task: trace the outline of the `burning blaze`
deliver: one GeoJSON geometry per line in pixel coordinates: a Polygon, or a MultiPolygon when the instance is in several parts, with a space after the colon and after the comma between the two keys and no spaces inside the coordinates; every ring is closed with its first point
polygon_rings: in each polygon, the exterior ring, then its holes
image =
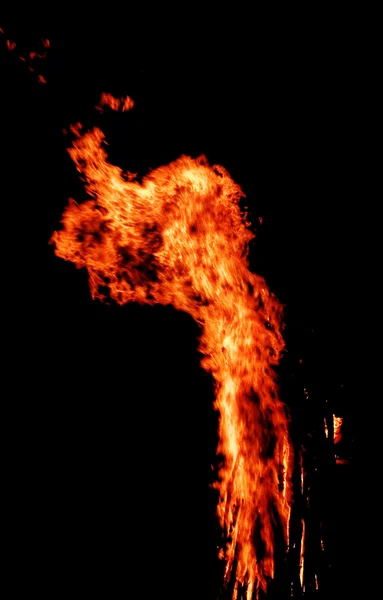
{"type": "Polygon", "coordinates": [[[254,236],[239,206],[243,192],[221,165],[210,166],[204,155],[196,159],[184,156],[149,173],[140,184],[133,175],[108,162],[102,131],[98,128],[82,133],[81,125],[73,128],[75,139],[69,153],[85,183],[90,199],[79,205],[71,198],[62,218],[63,229],[54,233],[51,239],[57,256],[87,269],[92,299],[105,300],[106,294],[120,305],[130,302],[170,305],[189,313],[201,327],[200,347],[203,368],[212,373],[215,381],[215,407],[220,414],[218,454],[223,456],[215,486],[219,491],[217,513],[224,535],[225,583],[235,580],[233,598],[238,598],[242,588],[250,600],[258,589],[266,590],[268,579],[274,576],[274,536],[277,526],[284,529],[287,545],[291,495],[290,482],[292,462],[292,450],[285,407],[279,398],[274,366],[279,362],[284,343],[281,333],[282,307],[261,277],[248,270],[248,244],[254,236]]]}

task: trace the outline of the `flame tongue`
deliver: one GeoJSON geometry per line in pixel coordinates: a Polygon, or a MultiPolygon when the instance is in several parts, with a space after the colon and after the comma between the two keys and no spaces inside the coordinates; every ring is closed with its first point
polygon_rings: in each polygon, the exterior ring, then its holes
{"type": "Polygon", "coordinates": [[[52,234],[56,255],[88,270],[92,298],[105,299],[105,290],[119,304],[130,302],[171,304],[191,315],[201,326],[200,349],[204,356],[202,366],[213,374],[216,384],[215,405],[220,414],[218,451],[224,458],[216,485],[220,494],[217,513],[227,541],[224,551],[227,581],[234,575],[238,585],[246,585],[248,599],[258,585],[266,590],[267,579],[273,576],[275,509],[287,534],[290,501],[290,446],[285,409],[279,398],[273,367],[278,362],[284,343],[280,332],[282,312],[280,303],[270,292],[264,280],[248,270],[247,247],[253,236],[238,205],[243,193],[222,166],[210,167],[204,156],[195,160],[186,156],[151,172],[139,183],[134,176],[108,163],[103,144],[104,135],[98,128],[81,135],[78,126],[70,155],[86,182],[86,189],[91,199],[79,205],[71,200],[63,215],[63,229],[52,234]]]}

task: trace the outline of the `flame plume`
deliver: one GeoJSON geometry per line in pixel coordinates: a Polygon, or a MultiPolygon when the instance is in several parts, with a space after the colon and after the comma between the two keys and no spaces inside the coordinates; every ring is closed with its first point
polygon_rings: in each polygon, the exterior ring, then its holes
{"type": "Polygon", "coordinates": [[[248,244],[254,236],[238,204],[244,194],[222,166],[210,166],[204,156],[194,159],[184,156],[149,173],[140,184],[135,177],[108,162],[102,131],[97,128],[82,134],[80,125],[71,129],[77,136],[68,152],[82,176],[90,199],[80,204],[71,199],[63,215],[63,229],[54,233],[51,239],[56,255],[88,270],[90,288],[93,299],[105,300],[105,290],[120,306],[128,302],[172,304],[175,308],[189,313],[201,327],[200,347],[203,368],[212,373],[215,381],[215,408],[220,412],[218,453],[224,457],[214,486],[219,490],[217,514],[226,539],[220,555],[225,559],[225,583],[235,580],[233,598],[238,598],[244,588],[249,600],[261,589],[266,590],[268,580],[274,576],[274,535],[276,527],[283,527],[288,545],[288,525],[291,501],[290,484],[292,453],[285,407],[279,398],[274,366],[279,362],[284,343],[281,333],[282,307],[261,277],[248,270],[248,244]]]}

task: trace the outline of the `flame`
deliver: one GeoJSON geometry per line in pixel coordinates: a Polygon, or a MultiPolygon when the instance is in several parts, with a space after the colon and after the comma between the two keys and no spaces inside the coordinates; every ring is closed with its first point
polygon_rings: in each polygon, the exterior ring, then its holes
{"type": "MultiPolygon", "coordinates": [[[[32,72],[37,72],[33,65],[37,59],[45,59],[48,53],[44,50],[43,52],[30,51],[26,57],[22,55],[18,55],[18,58],[23,62],[28,64],[28,70],[32,72]]],[[[16,46],[16,42],[13,42],[7,38],[6,42],[7,50],[11,51],[15,50],[16,46]]],[[[44,49],[50,48],[50,40],[46,38],[41,38],[41,42],[44,49]]],[[[47,83],[46,79],[40,74],[37,74],[37,79],[38,83],[47,83]]],[[[4,30],[0,27],[0,34],[4,34],[4,30]]]]}
{"type": "MultiPolygon", "coordinates": [[[[82,133],[82,125],[70,127],[75,137],[69,153],[84,181],[90,199],[79,205],[71,198],[62,218],[63,229],[54,232],[51,239],[57,256],[87,269],[92,299],[106,300],[105,289],[116,303],[169,304],[192,315],[201,328],[199,349],[203,355],[202,367],[213,374],[215,382],[214,404],[220,415],[217,453],[224,457],[214,487],[219,490],[217,513],[226,540],[219,553],[225,560],[225,584],[236,579],[233,598],[239,598],[240,588],[246,590],[246,598],[251,599],[255,590],[267,589],[268,580],[274,576],[274,537],[277,513],[287,542],[291,500],[292,445],[290,441],[286,408],[280,399],[274,367],[279,361],[284,345],[282,334],[282,306],[268,288],[263,278],[248,270],[248,244],[254,236],[238,204],[244,193],[221,165],[210,166],[205,156],[194,159],[184,155],[168,165],[153,170],[139,183],[133,175],[108,162],[104,144],[104,133],[98,128],[82,133]]],[[[100,105],[109,105],[110,95],[103,95],[100,105]]]]}
{"type": "Polygon", "coordinates": [[[301,478],[301,493],[303,496],[304,492],[304,484],[305,474],[303,465],[303,461],[301,461],[300,471],[301,473],[300,480],[301,478]]]}
{"type": "Polygon", "coordinates": [[[124,112],[130,110],[134,107],[134,101],[128,96],[120,98],[115,98],[112,94],[103,92],[101,96],[100,104],[95,108],[101,112],[103,112],[103,107],[108,106],[111,110],[118,111],[120,110],[124,112]]]}
{"type": "Polygon", "coordinates": [[[343,418],[341,417],[337,417],[334,413],[333,418],[333,422],[334,440],[334,444],[336,444],[340,441],[342,437],[342,433],[341,428],[342,430],[343,418]]]}
{"type": "Polygon", "coordinates": [[[301,535],[300,556],[299,566],[300,578],[300,582],[302,590],[304,591],[304,564],[305,544],[306,528],[304,519],[301,520],[302,530],[301,535]]]}

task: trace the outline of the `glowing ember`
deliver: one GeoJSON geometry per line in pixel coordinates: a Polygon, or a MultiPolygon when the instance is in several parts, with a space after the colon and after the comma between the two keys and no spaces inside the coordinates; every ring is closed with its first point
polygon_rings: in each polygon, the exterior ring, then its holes
{"type": "MultiPolygon", "coordinates": [[[[279,362],[284,343],[281,333],[282,307],[261,277],[248,270],[248,243],[254,237],[239,206],[239,200],[245,195],[221,165],[210,166],[204,155],[196,159],[184,156],[151,172],[139,183],[131,173],[125,173],[107,161],[102,130],[97,128],[82,134],[80,125],[71,128],[76,138],[68,152],[84,180],[90,199],[80,205],[71,199],[63,215],[63,230],[54,232],[51,241],[55,246],[56,255],[88,270],[90,290],[94,299],[105,300],[105,292],[120,305],[130,302],[170,305],[189,313],[201,327],[200,350],[203,355],[202,365],[215,379],[215,406],[220,415],[218,453],[225,457],[214,486],[220,491],[217,512],[226,540],[220,554],[225,560],[225,583],[235,580],[233,598],[237,598],[244,587],[249,600],[257,589],[266,590],[268,579],[274,577],[274,538],[277,513],[288,544],[288,530],[291,501],[290,479],[293,459],[285,407],[279,398],[274,366],[279,362]]],[[[100,105],[116,106],[108,95],[103,95],[100,105]]],[[[132,107],[120,100],[117,108],[132,107]]]]}

